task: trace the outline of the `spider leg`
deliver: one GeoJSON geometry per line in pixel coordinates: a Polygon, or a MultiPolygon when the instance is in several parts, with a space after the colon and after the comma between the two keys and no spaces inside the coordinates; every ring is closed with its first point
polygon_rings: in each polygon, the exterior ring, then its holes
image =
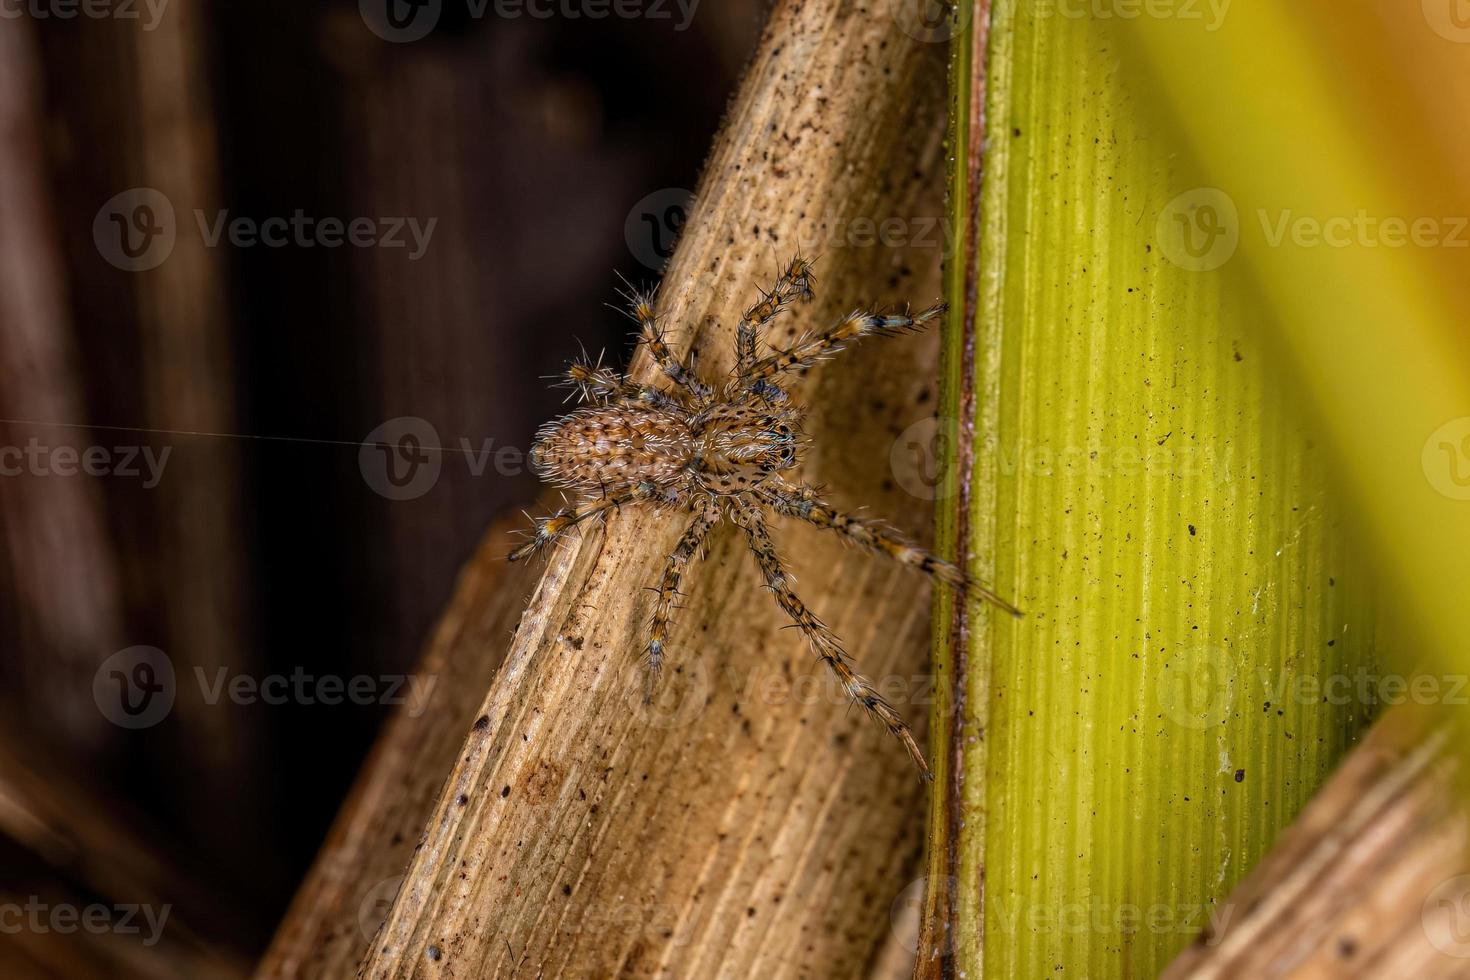
{"type": "Polygon", "coordinates": [[[687,528],[667,560],[659,584],[649,629],[649,641],[646,649],[649,669],[647,695],[651,700],[654,685],[664,657],[672,614],[684,574],[695,557],[699,555],[709,533],[721,521],[721,513],[717,505],[711,501],[704,506],[687,528]]]}
{"type": "Polygon", "coordinates": [[[811,487],[795,486],[780,481],[757,490],[759,496],[778,513],[805,521],[817,527],[836,531],[872,551],[889,556],[902,564],[916,568],[970,595],[977,596],[1018,617],[1023,615],[1020,610],[988,587],[978,582],[962,568],[914,544],[882,522],[861,519],[837,510],[817,497],[811,487]]]}
{"type": "Polygon", "coordinates": [[[846,692],[856,701],[861,704],[903,743],[925,779],[933,779],[932,773],[910,729],[895,709],[874,690],[866,680],[854,670],[848,656],[831,630],[809,610],[790,587],[784,564],[777,554],[761,513],[756,507],[738,503],[738,523],[744,531],[751,552],[764,576],[767,588],[773,593],[778,603],[805,636],[815,652],[830,668],[846,692]]]}
{"type": "Polygon", "coordinates": [[[814,278],[810,263],[798,253],[788,264],[769,291],[764,292],[760,301],[747,310],[737,328],[736,339],[737,362],[735,372],[742,376],[756,364],[759,332],[777,317],[795,297],[809,302],[813,297],[812,284],[814,278]]]}
{"type": "Polygon", "coordinates": [[[712,394],[711,388],[702,382],[674,356],[664,339],[664,331],[658,324],[654,306],[654,297],[652,293],[641,293],[632,289],[630,284],[628,293],[624,294],[630,304],[630,314],[639,325],[641,343],[647,346],[656,363],[665,375],[688,394],[697,405],[707,404],[712,394]]]}
{"type": "Polygon", "coordinates": [[[614,401],[632,403],[662,409],[685,407],[685,403],[676,393],[664,391],[632,381],[613,369],[577,361],[569,367],[566,374],[566,385],[580,391],[581,401],[600,404],[614,401]]]}
{"type": "Polygon", "coordinates": [[[789,350],[775,353],[758,360],[741,373],[739,381],[741,387],[748,388],[774,376],[808,367],[836,353],[867,336],[893,336],[922,329],[927,323],[942,316],[948,308],[946,303],[940,302],[914,315],[907,313],[884,314],[875,312],[855,311],[834,326],[801,341],[789,350]]]}
{"type": "Polygon", "coordinates": [[[585,521],[599,517],[608,510],[636,500],[649,499],[656,495],[656,491],[648,484],[616,491],[596,500],[584,502],[575,507],[565,508],[553,515],[536,521],[536,530],[531,540],[512,551],[508,556],[508,560],[517,561],[527,558],[560,538],[585,521]]]}

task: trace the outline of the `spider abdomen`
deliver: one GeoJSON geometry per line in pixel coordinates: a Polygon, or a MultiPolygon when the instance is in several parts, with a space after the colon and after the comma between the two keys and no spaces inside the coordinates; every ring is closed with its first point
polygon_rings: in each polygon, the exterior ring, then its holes
{"type": "Polygon", "coordinates": [[[530,454],[531,465],[541,477],[564,487],[589,492],[613,491],[646,483],[666,487],[680,479],[693,453],[693,440],[685,415],[644,407],[604,406],[579,410],[545,425],[539,432],[530,454]]]}

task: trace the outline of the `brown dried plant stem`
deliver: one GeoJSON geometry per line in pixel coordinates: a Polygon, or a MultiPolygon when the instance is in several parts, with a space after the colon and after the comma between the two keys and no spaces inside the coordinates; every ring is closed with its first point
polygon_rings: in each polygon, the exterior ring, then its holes
{"type": "Polygon", "coordinates": [[[341,977],[353,974],[388,907],[448,770],[454,765],[464,734],[476,717],[485,691],[499,667],[534,580],[532,570],[503,560],[515,540],[509,532],[525,523],[518,509],[495,521],[460,576],[454,597],[444,612],[416,671],[429,693],[426,703],[402,705],[384,730],[256,972],[260,978],[341,977]]]}
{"type": "MultiPolygon", "coordinates": [[[[78,751],[94,751],[107,739],[110,727],[92,702],[90,684],[102,651],[123,631],[124,612],[119,564],[108,535],[105,503],[95,481],[49,479],[31,473],[0,479],[0,596],[0,640],[6,652],[6,680],[0,702],[8,716],[52,727],[53,741],[78,751]]],[[[78,356],[69,308],[60,239],[46,185],[42,76],[32,25],[24,20],[7,22],[0,38],[0,162],[6,180],[0,184],[0,419],[78,419],[85,404],[85,391],[76,370],[78,356]]],[[[0,445],[24,446],[32,437],[75,448],[85,436],[0,421],[0,445]]]]}
{"type": "MultiPolygon", "coordinates": [[[[233,309],[228,294],[229,255],[191,232],[195,211],[219,208],[222,194],[211,84],[210,13],[202,4],[173,6],[146,32],[116,17],[36,22],[46,74],[47,126],[62,135],[46,161],[56,185],[77,190],[56,196],[52,205],[68,251],[66,292],[79,358],[71,367],[88,388],[86,404],[65,412],[43,403],[24,406],[29,419],[216,433],[238,432],[233,309]],[[160,212],[159,225],[173,228],[172,245],[156,267],[134,272],[113,266],[116,245],[92,230],[100,208],[125,219],[139,202],[160,212]],[[93,81],[94,67],[110,84],[93,81]]],[[[149,490],[131,481],[108,481],[105,500],[125,587],[122,627],[88,651],[91,670],[116,649],[145,641],[163,648],[178,670],[250,672],[255,668],[249,556],[242,514],[241,441],[101,429],[80,436],[103,446],[137,442],[168,453],[167,476],[149,490]]],[[[188,773],[187,820],[236,846],[224,849],[238,877],[258,878],[273,856],[259,821],[252,821],[236,799],[242,778],[269,792],[263,731],[236,712],[216,710],[193,685],[179,684],[169,726],[158,731],[158,751],[188,773]]],[[[31,429],[43,442],[69,434],[66,428],[31,429]]]]}
{"type": "MultiPolygon", "coordinates": [[[[891,945],[890,911],[916,870],[924,793],[900,745],[854,710],[783,621],[734,535],[716,535],[707,558],[689,577],[655,705],[644,707],[641,655],[653,584],[682,527],[653,512],[628,507],[552,556],[493,686],[444,785],[396,900],[361,969],[365,976],[733,976],[860,975],[891,945]]],[[[860,303],[936,297],[939,287],[944,49],[905,36],[883,7],[825,1],[778,4],[707,168],[698,199],[665,279],[661,307],[679,345],[694,341],[704,374],[717,377],[733,363],[733,327],[763,281],[800,246],[820,251],[818,301],[780,323],[770,342],[786,347],[800,331],[829,323],[860,303]],[[906,230],[885,243],[852,231],[887,222],[906,230]]],[[[836,487],[912,532],[927,527],[931,512],[912,458],[889,464],[896,435],[931,414],[937,337],[878,342],[812,374],[797,394],[813,407],[806,479],[836,487]]],[[[783,525],[778,532],[808,602],[842,634],[860,665],[910,718],[921,723],[927,701],[925,582],[911,571],[890,567],[807,528],[783,525]]]]}
{"type": "Polygon", "coordinates": [[[1376,725],[1265,858],[1212,915],[1221,927],[1204,932],[1163,974],[1172,980],[1238,977],[1390,977],[1443,978],[1470,976],[1470,940],[1464,932],[1464,911],[1470,907],[1470,835],[1456,753],[1445,750],[1457,732],[1412,707],[1394,708],[1376,725]]]}

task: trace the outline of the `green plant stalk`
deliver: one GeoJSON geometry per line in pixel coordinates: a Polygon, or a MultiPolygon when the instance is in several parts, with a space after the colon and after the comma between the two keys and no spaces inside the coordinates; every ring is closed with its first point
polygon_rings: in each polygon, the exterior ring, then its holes
{"type": "Polygon", "coordinates": [[[955,311],[947,338],[943,404],[955,420],[937,538],[1028,612],[1021,621],[940,599],[937,608],[936,792],[931,817],[930,897],[919,975],[1153,977],[1210,917],[1232,913],[1215,906],[1316,789],[1373,713],[1373,691],[1358,683],[1374,661],[1371,585],[1350,547],[1328,466],[1310,433],[1281,397],[1258,327],[1267,316],[1254,292],[1228,269],[1206,269],[1174,223],[1178,196],[1200,183],[1155,101],[1124,75],[1112,22],[1036,15],[1037,5],[997,0],[987,40],[971,32],[954,39],[952,254],[947,290],[955,311]]]}
{"type": "Polygon", "coordinates": [[[1129,56],[1147,67],[1156,99],[1172,111],[1178,143],[1209,163],[1210,181],[1227,192],[1238,215],[1239,253],[1229,264],[1246,269],[1277,316],[1278,347],[1305,409],[1320,419],[1324,443],[1341,465],[1342,485],[1395,612],[1393,633],[1404,657],[1399,670],[1426,669],[1441,680],[1470,670],[1463,623],[1466,583],[1470,576],[1470,330],[1470,276],[1466,275],[1465,215],[1470,215],[1470,184],[1463,179],[1470,132],[1456,124],[1470,95],[1470,49],[1449,4],[1299,2],[1238,4],[1216,31],[1199,31],[1170,18],[1141,18],[1128,33],[1129,56]],[[1429,237],[1392,235],[1392,223],[1429,228],[1429,237]],[[1313,225],[1332,231],[1314,239],[1313,225]]]}

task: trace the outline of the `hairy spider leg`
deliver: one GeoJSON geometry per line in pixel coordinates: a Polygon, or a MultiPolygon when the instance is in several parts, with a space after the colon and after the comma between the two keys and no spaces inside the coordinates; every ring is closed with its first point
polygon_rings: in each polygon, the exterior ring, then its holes
{"type": "Polygon", "coordinates": [[[806,637],[818,657],[828,665],[846,692],[857,702],[861,704],[904,745],[926,780],[932,780],[933,775],[909,727],[895,709],[875,691],[867,681],[853,669],[850,659],[829,627],[811,612],[791,588],[785,566],[777,554],[761,513],[757,508],[737,501],[738,523],[744,531],[749,547],[765,579],[766,585],[782,608],[806,637]]]}
{"type": "Polygon", "coordinates": [[[869,336],[894,336],[922,329],[929,322],[942,316],[948,309],[947,303],[940,302],[914,315],[907,313],[885,314],[873,312],[855,311],[833,326],[801,341],[789,350],[775,353],[759,360],[739,376],[740,387],[753,387],[774,376],[808,367],[869,336]]]}
{"type": "Polygon", "coordinates": [[[581,361],[571,364],[566,373],[566,383],[578,390],[584,403],[604,404],[610,402],[627,402],[660,409],[689,407],[679,392],[668,392],[632,381],[616,370],[581,361]]]}
{"type": "Polygon", "coordinates": [[[553,515],[536,521],[536,529],[530,541],[517,548],[508,555],[509,561],[518,561],[528,557],[557,540],[585,521],[601,516],[608,510],[636,500],[648,500],[658,496],[658,489],[646,484],[612,492],[602,498],[584,502],[575,507],[565,508],[553,515]]]}
{"type": "Polygon", "coordinates": [[[681,537],[673,552],[668,556],[658,587],[649,629],[649,639],[646,649],[649,671],[646,698],[650,700],[666,650],[671,619],[683,577],[694,558],[700,554],[710,532],[720,523],[722,516],[718,505],[712,501],[707,501],[681,537]]]}
{"type": "Polygon", "coordinates": [[[712,394],[712,389],[696,377],[694,373],[677,359],[665,342],[663,329],[659,326],[654,304],[655,295],[652,291],[645,293],[635,290],[629,285],[628,292],[624,294],[630,305],[630,314],[640,327],[640,343],[647,346],[656,363],[664,375],[685,391],[696,404],[701,406],[708,403],[712,394]]]}
{"type": "Polygon", "coordinates": [[[904,565],[915,568],[954,587],[963,593],[981,598],[1017,617],[1024,615],[1021,611],[990,588],[977,581],[966,570],[918,546],[882,522],[858,518],[838,510],[820,499],[812,488],[804,485],[795,486],[777,478],[756,492],[778,513],[798,519],[823,529],[835,531],[875,553],[885,555],[904,565]]]}
{"type": "Polygon", "coordinates": [[[757,363],[759,332],[780,315],[793,299],[798,298],[808,302],[814,297],[812,286],[814,277],[811,264],[798,253],[789,263],[768,292],[763,292],[761,300],[746,311],[736,330],[736,376],[742,376],[757,363]]]}

